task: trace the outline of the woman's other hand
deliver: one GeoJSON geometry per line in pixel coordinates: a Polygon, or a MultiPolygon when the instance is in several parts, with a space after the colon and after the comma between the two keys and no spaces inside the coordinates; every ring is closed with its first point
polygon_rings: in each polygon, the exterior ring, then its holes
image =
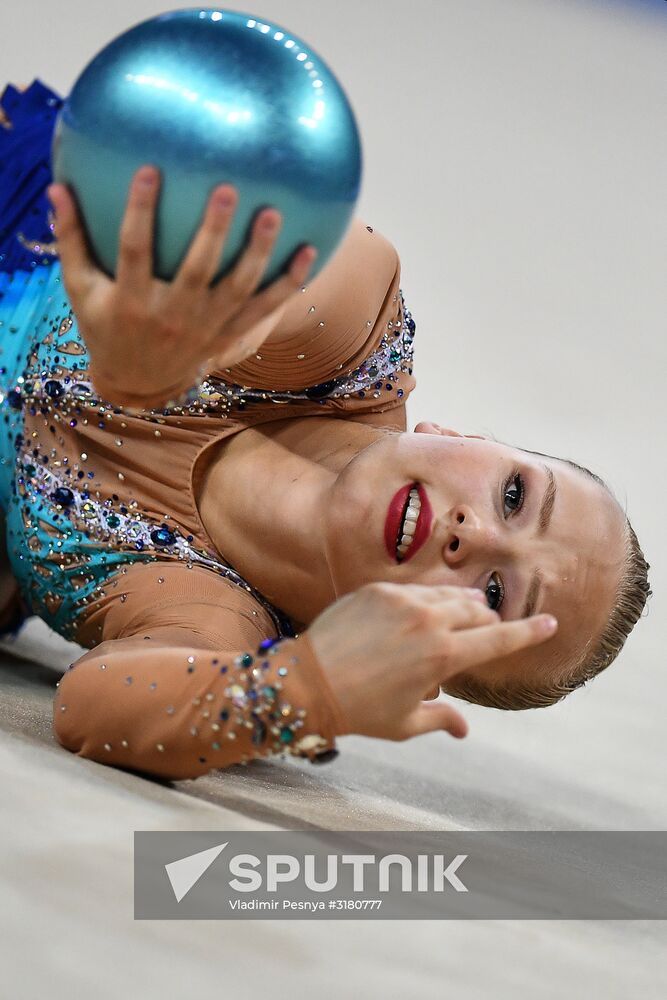
{"type": "Polygon", "coordinates": [[[65,185],[53,184],[48,191],[56,216],[56,235],[64,282],[90,357],[90,375],[98,394],[119,405],[156,406],[188,389],[205,369],[210,359],[216,359],[212,367],[231,367],[255,351],[271,330],[270,316],[278,322],[287,301],[303,284],[318,251],[306,245],[295,254],[287,271],[255,296],[270,259],[282,220],[279,211],[270,208],[262,210],[254,221],[250,240],[233,269],[211,287],[238,202],[236,188],[222,184],[212,192],[201,224],[174,279],[169,283],[153,277],[153,232],[160,182],[158,169],[145,165],[134,175],[121,228],[115,281],[102,272],[91,258],[74,197],[65,185]]]}
{"type": "Polygon", "coordinates": [[[430,731],[444,730],[457,737],[465,737],[468,726],[463,716],[448,703],[427,701],[442,682],[464,670],[547,640],[555,630],[551,616],[545,615],[505,622],[487,604],[482,591],[450,586],[428,586],[415,584],[371,583],[338,600],[315,619],[306,632],[349,726],[348,732],[394,740],[404,740],[430,731]]]}

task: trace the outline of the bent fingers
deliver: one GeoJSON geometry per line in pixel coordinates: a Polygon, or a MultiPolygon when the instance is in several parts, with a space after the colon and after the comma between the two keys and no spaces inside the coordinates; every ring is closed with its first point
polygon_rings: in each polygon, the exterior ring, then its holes
{"type": "Polygon", "coordinates": [[[397,739],[407,739],[433,731],[445,731],[459,739],[463,738],[467,735],[469,727],[463,715],[450,705],[445,703],[427,703],[423,702],[412,711],[403,721],[397,735],[397,739]]]}

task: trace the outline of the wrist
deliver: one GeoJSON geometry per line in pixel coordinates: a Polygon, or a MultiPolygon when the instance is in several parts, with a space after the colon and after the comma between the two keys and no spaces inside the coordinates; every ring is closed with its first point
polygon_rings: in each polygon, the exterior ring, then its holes
{"type": "Polygon", "coordinates": [[[308,631],[303,631],[294,641],[299,644],[300,655],[302,660],[308,663],[308,675],[317,698],[318,709],[322,722],[322,727],[335,736],[349,735],[353,732],[346,713],[338,697],[331,684],[327,673],[323,667],[308,631]]]}
{"type": "Polygon", "coordinates": [[[97,395],[109,402],[127,409],[145,410],[181,407],[187,407],[198,397],[208,366],[204,363],[194,375],[189,375],[168,387],[157,390],[129,389],[122,379],[112,380],[102,374],[91,365],[89,371],[90,380],[97,395]]]}
{"type": "Polygon", "coordinates": [[[282,698],[286,700],[288,710],[293,706],[299,706],[299,718],[292,737],[283,746],[290,755],[309,758],[312,763],[323,763],[337,756],[336,737],[349,731],[337,701],[319,664],[307,634],[302,632],[298,637],[276,641],[265,655],[275,662],[280,661],[285,671],[283,682],[282,698]]]}

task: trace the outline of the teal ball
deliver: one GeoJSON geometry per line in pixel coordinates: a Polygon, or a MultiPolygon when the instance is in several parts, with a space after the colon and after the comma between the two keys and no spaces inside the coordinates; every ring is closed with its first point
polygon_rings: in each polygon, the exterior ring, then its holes
{"type": "Polygon", "coordinates": [[[77,198],[90,246],[104,272],[115,274],[120,228],[132,175],[144,163],[157,165],[162,178],[155,233],[154,274],[167,281],[174,276],[201,221],[209,195],[216,185],[230,182],[238,191],[238,203],[215,278],[233,268],[249,238],[252,223],[260,209],[271,206],[282,214],[282,226],[260,288],[279,277],[299,246],[312,243],[319,252],[308,278],[312,280],[335,252],[347,229],[359,195],[362,167],[361,142],[353,110],[341,85],[322,58],[304,41],[281,26],[235,11],[199,8],[170,12],[141,23],[114,39],[82,70],[62,108],[55,130],[52,153],[54,180],[70,185],[77,198]]]}

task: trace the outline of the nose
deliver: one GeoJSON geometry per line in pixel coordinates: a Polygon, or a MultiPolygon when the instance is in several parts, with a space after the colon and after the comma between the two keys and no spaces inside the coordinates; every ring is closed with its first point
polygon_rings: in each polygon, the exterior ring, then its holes
{"type": "Polygon", "coordinates": [[[504,543],[495,525],[484,522],[469,506],[461,504],[452,510],[450,516],[450,523],[443,546],[443,556],[446,564],[453,567],[474,556],[498,557],[504,543]]]}

